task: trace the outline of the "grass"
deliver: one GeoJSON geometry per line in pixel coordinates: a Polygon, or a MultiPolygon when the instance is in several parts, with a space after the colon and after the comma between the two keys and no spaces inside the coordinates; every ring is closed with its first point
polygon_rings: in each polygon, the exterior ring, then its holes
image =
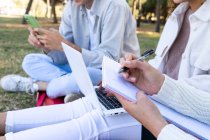
{"type": "MultiPolygon", "coordinates": [[[[22,25],[20,24],[21,20],[21,18],[16,18],[0,17],[0,77],[4,76],[8,74],[15,74],[26,75],[23,71],[21,67],[21,64],[23,59],[25,55],[34,52],[39,52],[39,50],[34,48],[28,44],[27,40],[28,34],[27,27],[26,25],[22,25]]],[[[35,96],[33,96],[23,93],[10,93],[6,92],[1,89],[0,90],[0,111],[4,111],[20,109],[31,107],[35,106],[35,96]]],[[[145,24],[137,31],[138,35],[138,38],[140,42],[141,46],[141,51],[144,52],[145,50],[149,48],[153,48],[154,49],[156,45],[159,38],[159,34],[152,32],[154,25],[149,25],[145,24]]],[[[48,23],[50,22],[43,19],[39,19],[41,20],[41,24],[45,27],[58,27],[58,25],[50,24],[48,23]]]]}
{"type": "MultiPolygon", "coordinates": [[[[0,70],[0,77],[1,77],[8,74],[18,74],[25,75],[21,67],[21,63],[25,55],[32,52],[37,51],[39,51],[33,48],[27,43],[27,39],[28,33],[27,28],[23,26],[18,26],[21,20],[20,18],[0,18],[0,70]],[[8,25],[9,23],[12,27],[7,27],[8,25]],[[13,27],[16,26],[15,28],[13,27]]],[[[19,94],[13,93],[7,93],[0,89],[0,111],[5,111],[24,108],[30,107],[35,105],[35,100],[34,96],[31,96],[27,94],[17,93],[19,94]]]]}

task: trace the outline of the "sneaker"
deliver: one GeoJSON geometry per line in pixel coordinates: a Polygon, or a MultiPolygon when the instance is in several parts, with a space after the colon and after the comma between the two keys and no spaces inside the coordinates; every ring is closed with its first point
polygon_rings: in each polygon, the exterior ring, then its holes
{"type": "Polygon", "coordinates": [[[31,78],[24,77],[17,75],[8,75],[6,76],[5,76],[1,79],[0,84],[3,90],[4,89],[5,91],[12,92],[25,92],[31,94],[35,93],[35,90],[33,90],[33,83],[31,78]]]}
{"type": "Polygon", "coordinates": [[[74,101],[80,98],[84,97],[85,96],[81,93],[71,93],[67,95],[66,95],[64,99],[64,103],[66,103],[74,101]]]}

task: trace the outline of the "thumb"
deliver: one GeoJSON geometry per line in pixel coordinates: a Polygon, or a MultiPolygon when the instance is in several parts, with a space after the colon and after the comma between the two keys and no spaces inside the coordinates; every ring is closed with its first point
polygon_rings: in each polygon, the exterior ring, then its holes
{"type": "Polygon", "coordinates": [[[147,100],[148,98],[144,92],[143,91],[139,91],[136,96],[137,100],[137,102],[139,102],[147,100]]]}

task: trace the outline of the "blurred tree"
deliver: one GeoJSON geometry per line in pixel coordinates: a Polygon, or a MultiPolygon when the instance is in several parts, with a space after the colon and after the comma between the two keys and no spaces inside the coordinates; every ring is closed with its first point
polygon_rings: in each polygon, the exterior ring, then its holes
{"type": "Polygon", "coordinates": [[[156,0],[156,16],[157,18],[155,28],[155,32],[160,32],[160,15],[161,17],[160,12],[161,12],[160,9],[161,6],[159,5],[161,4],[160,0],[156,0]]]}
{"type": "Polygon", "coordinates": [[[132,12],[134,19],[136,16],[136,10],[137,4],[137,0],[133,0],[132,5],[132,12]]]}
{"type": "Polygon", "coordinates": [[[47,11],[46,9],[46,16],[49,11],[50,8],[51,10],[50,12],[53,16],[53,23],[57,23],[59,21],[57,19],[56,8],[55,8],[57,4],[61,3],[65,3],[65,0],[44,0],[45,4],[46,2],[47,8],[46,6],[47,11]]]}
{"type": "Polygon", "coordinates": [[[144,17],[147,17],[147,20],[151,22],[152,22],[152,17],[153,19],[155,15],[159,13],[157,13],[157,8],[158,8],[160,12],[159,15],[163,17],[162,19],[161,17],[161,21],[164,22],[167,16],[167,1],[169,0],[160,0],[159,2],[156,0],[146,0],[142,5],[142,13],[144,17]],[[157,7],[158,5],[159,7],[159,8],[157,7]]]}
{"type": "Polygon", "coordinates": [[[174,0],[126,0],[131,7],[132,9],[132,13],[135,19],[136,17],[137,21],[137,25],[139,28],[141,20],[143,19],[144,22],[156,22],[155,31],[158,32],[160,31],[160,25],[165,23],[167,18],[171,13],[177,5],[172,1],[174,0]]]}
{"type": "MultiPolygon", "coordinates": [[[[46,9],[46,13],[49,12],[49,9],[51,9],[50,13],[51,11],[51,13],[53,16],[53,23],[57,23],[58,22],[56,12],[56,7],[55,9],[56,5],[56,4],[60,3],[64,3],[65,0],[44,0],[44,2],[45,2],[47,6],[46,9]],[[49,8],[50,6],[52,8],[49,8]]],[[[33,5],[33,0],[29,0],[28,3],[25,14],[28,14],[31,9],[32,3],[33,5]]],[[[22,23],[25,24],[26,23],[23,17],[22,23]]]]}
{"type": "Polygon", "coordinates": [[[138,0],[138,7],[137,5],[138,9],[137,7],[138,11],[137,22],[137,27],[139,27],[141,22],[142,14],[142,0],[138,0]]]}
{"type": "MultiPolygon", "coordinates": [[[[34,0],[29,0],[25,13],[26,14],[28,14],[31,8],[33,1],[34,0]]],[[[26,22],[24,18],[22,20],[22,24],[26,24],[26,22]]]]}
{"type": "Polygon", "coordinates": [[[168,9],[167,7],[168,11],[168,14],[171,14],[174,9],[176,8],[177,4],[174,3],[173,0],[168,0],[167,5],[168,9]]]}

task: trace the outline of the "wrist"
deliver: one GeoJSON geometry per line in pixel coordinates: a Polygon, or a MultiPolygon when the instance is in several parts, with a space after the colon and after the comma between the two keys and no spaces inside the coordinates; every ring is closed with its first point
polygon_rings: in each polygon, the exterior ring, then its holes
{"type": "Polygon", "coordinates": [[[150,128],[147,129],[157,138],[163,128],[167,125],[169,124],[162,118],[157,120],[153,123],[150,124],[152,124],[150,128]]]}
{"type": "Polygon", "coordinates": [[[162,73],[161,75],[158,82],[157,83],[157,88],[155,89],[157,89],[154,93],[154,95],[157,95],[161,89],[163,85],[165,80],[165,77],[162,73]]]}
{"type": "Polygon", "coordinates": [[[66,40],[63,41],[63,42],[71,47],[76,50],[80,52],[81,54],[82,50],[82,49],[76,45],[66,40]]]}

